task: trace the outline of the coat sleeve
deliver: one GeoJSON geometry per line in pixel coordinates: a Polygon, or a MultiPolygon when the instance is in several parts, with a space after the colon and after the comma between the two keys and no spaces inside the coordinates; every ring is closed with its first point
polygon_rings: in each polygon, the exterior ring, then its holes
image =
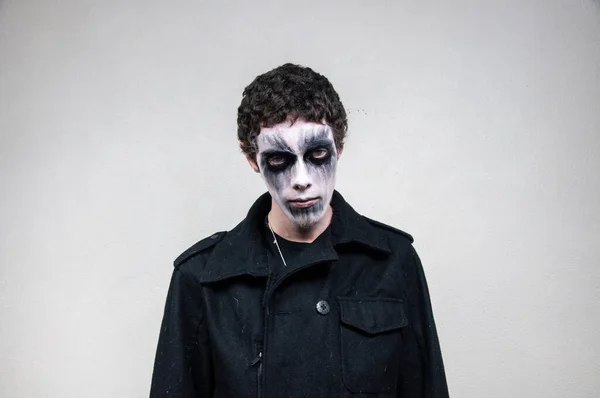
{"type": "Polygon", "coordinates": [[[202,287],[196,281],[194,277],[179,268],[175,268],[171,279],[159,336],[151,384],[150,398],[190,398],[211,397],[213,386],[211,355],[205,321],[205,310],[203,299],[202,287]]]}
{"type": "Polygon", "coordinates": [[[406,334],[404,351],[403,355],[406,360],[402,361],[401,373],[398,382],[398,397],[423,398],[448,398],[449,396],[443,361],[428,288],[423,268],[415,249],[411,245],[405,265],[404,274],[407,285],[407,311],[409,318],[409,328],[406,334]]]}

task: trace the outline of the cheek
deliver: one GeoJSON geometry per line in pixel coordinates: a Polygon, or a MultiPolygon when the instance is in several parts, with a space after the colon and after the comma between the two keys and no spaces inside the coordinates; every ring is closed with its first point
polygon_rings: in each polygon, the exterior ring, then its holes
{"type": "Polygon", "coordinates": [[[290,171],[294,168],[289,168],[282,171],[277,172],[273,172],[267,169],[263,171],[263,176],[268,186],[272,187],[273,190],[278,193],[281,194],[284,188],[289,185],[291,181],[292,171],[290,171]]]}
{"type": "Polygon", "coordinates": [[[279,192],[284,185],[288,174],[289,176],[289,168],[279,171],[274,171],[269,168],[267,164],[266,159],[260,156],[259,161],[259,169],[260,173],[268,187],[274,191],[279,192]]]}
{"type": "Polygon", "coordinates": [[[316,165],[310,164],[308,168],[310,174],[312,178],[314,183],[320,185],[327,185],[331,183],[334,178],[335,174],[336,166],[336,161],[332,158],[330,162],[320,165],[316,165]]]}

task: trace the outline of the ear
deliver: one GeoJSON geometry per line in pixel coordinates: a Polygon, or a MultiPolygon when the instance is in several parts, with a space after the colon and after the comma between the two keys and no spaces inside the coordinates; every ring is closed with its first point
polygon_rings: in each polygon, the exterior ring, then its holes
{"type": "Polygon", "coordinates": [[[240,141],[239,140],[239,145],[246,158],[246,159],[251,167],[256,173],[260,173],[260,171],[255,159],[250,155],[244,151],[244,146],[242,142],[240,141]]]}
{"type": "MultiPolygon", "coordinates": [[[[343,151],[343,143],[342,141],[342,146],[335,145],[336,147],[337,154],[338,160],[341,156],[343,151]]],[[[325,118],[324,117],[321,121],[322,124],[325,125],[326,125],[331,128],[327,122],[325,118]]]]}
{"type": "Polygon", "coordinates": [[[260,173],[259,167],[258,166],[254,158],[248,154],[245,154],[246,159],[251,167],[256,173],[260,173]]]}

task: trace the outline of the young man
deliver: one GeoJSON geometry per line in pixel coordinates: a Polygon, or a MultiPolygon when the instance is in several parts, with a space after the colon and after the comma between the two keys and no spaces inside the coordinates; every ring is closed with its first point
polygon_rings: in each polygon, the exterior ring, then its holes
{"type": "Polygon", "coordinates": [[[262,176],[269,190],[254,203],[243,221],[229,232],[218,232],[195,244],[176,259],[159,338],[150,397],[380,397],[440,398],[448,396],[443,364],[424,273],[409,234],[360,215],[334,189],[337,164],[342,152],[347,126],[346,114],[338,95],[327,79],[309,68],[286,64],[256,78],[245,90],[238,111],[238,136],[241,148],[253,170],[262,176]]]}

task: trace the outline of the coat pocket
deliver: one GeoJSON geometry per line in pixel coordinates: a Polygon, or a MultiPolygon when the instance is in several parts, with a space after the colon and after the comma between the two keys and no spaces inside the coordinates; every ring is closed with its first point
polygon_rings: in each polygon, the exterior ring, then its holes
{"type": "Polygon", "coordinates": [[[353,393],[386,393],[395,391],[399,368],[400,354],[402,346],[402,328],[408,324],[408,320],[405,314],[403,301],[393,298],[359,298],[354,297],[338,297],[340,312],[342,374],[345,386],[353,393]]]}

